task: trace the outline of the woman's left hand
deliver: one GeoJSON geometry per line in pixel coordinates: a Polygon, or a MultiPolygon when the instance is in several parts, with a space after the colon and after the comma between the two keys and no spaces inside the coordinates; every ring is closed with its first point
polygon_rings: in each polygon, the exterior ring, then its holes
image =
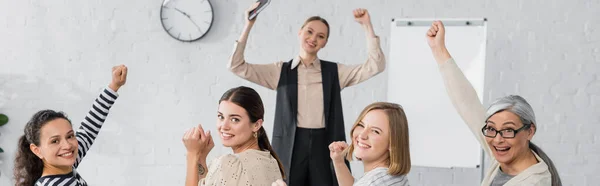
{"type": "Polygon", "coordinates": [[[360,23],[362,25],[368,24],[369,26],[371,23],[370,16],[367,10],[365,9],[360,8],[353,10],[353,14],[356,21],[360,23]]]}
{"type": "Polygon", "coordinates": [[[127,73],[128,70],[126,66],[124,65],[117,65],[119,66],[114,66],[112,69],[112,79],[110,85],[109,83],[109,88],[116,92],[121,87],[126,83],[127,73]]]}

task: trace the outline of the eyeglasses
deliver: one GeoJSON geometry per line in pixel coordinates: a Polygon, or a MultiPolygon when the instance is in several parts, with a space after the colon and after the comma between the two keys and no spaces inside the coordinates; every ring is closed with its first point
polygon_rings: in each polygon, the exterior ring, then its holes
{"type": "Polygon", "coordinates": [[[516,129],[509,129],[497,130],[491,127],[489,127],[486,125],[482,128],[482,132],[484,136],[492,138],[495,138],[498,133],[500,133],[501,137],[506,138],[514,138],[518,132],[529,128],[531,124],[525,124],[521,128],[514,130],[516,129]]]}

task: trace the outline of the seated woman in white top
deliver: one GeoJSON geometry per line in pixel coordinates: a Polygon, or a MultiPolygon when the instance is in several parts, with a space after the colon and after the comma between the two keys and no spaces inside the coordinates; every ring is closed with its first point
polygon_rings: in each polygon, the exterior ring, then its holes
{"type": "Polygon", "coordinates": [[[487,111],[481,103],[474,89],[454,61],[447,50],[444,42],[445,30],[443,24],[439,21],[435,21],[427,33],[428,41],[440,70],[449,96],[455,108],[478,140],[488,155],[493,155],[492,163],[481,185],[489,186],[512,185],[545,185],[560,186],[561,182],[558,174],[550,158],[538,147],[531,142],[537,127],[533,110],[526,100],[516,95],[511,95],[500,98],[495,101],[488,107],[487,111]]]}
{"type": "MultiPolygon", "coordinates": [[[[407,119],[405,114],[401,106],[397,104],[384,102],[376,102],[366,107],[361,113],[351,130],[352,143],[349,147],[345,142],[334,142],[329,145],[330,152],[330,156],[333,162],[337,179],[340,186],[348,186],[352,185],[361,186],[404,186],[409,185],[406,176],[410,170],[411,166],[409,146],[409,135],[407,119]],[[343,158],[352,159],[352,153],[359,160],[363,162],[365,175],[355,182],[343,158]]],[[[283,181],[278,180],[273,186],[285,185],[283,181]]]]}
{"type": "Polygon", "coordinates": [[[206,159],[207,155],[214,146],[210,132],[204,132],[201,125],[188,130],[183,137],[183,141],[187,151],[187,163],[186,186],[207,185],[231,186],[244,185],[269,185],[273,182],[284,177],[283,168],[278,157],[272,149],[265,131],[263,127],[264,107],[261,99],[258,93],[251,88],[241,86],[227,91],[222,97],[219,102],[217,118],[217,132],[224,146],[231,147],[235,154],[227,154],[213,160],[207,172],[206,159]]]}
{"type": "Polygon", "coordinates": [[[363,110],[351,129],[350,134],[353,143],[349,146],[344,142],[333,142],[329,147],[337,178],[341,186],[348,186],[352,185],[363,186],[402,186],[409,185],[406,176],[410,170],[411,166],[409,146],[409,135],[407,118],[401,106],[397,104],[384,102],[376,102],[368,106],[363,110]],[[352,154],[363,163],[365,173],[356,183],[349,170],[344,164],[344,158],[352,160],[352,154]]]}

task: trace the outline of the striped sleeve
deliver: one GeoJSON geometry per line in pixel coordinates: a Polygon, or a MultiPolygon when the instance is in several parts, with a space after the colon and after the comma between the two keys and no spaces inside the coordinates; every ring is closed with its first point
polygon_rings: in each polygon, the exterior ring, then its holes
{"type": "Polygon", "coordinates": [[[79,147],[78,148],[78,155],[74,167],[77,167],[92,145],[99,132],[101,127],[105,120],[108,115],[110,109],[114,103],[118,96],[118,93],[109,88],[105,88],[100,95],[96,98],[94,102],[86,116],[82,122],[80,128],[77,130],[76,135],[79,147]]]}

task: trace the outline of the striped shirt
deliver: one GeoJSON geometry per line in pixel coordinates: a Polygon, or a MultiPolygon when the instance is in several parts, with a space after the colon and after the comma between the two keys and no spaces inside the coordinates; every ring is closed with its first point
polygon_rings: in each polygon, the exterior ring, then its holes
{"type": "Polygon", "coordinates": [[[356,182],[355,181],[354,186],[407,186],[409,185],[408,180],[405,175],[394,176],[387,174],[388,168],[382,167],[378,167],[368,172],[356,182]]]}
{"type": "Polygon", "coordinates": [[[76,160],[73,166],[73,171],[67,174],[43,176],[36,181],[36,186],[86,186],[88,185],[76,171],[76,169],[85,155],[92,145],[99,132],[101,127],[105,120],[111,108],[118,96],[116,92],[109,88],[105,88],[99,96],[95,100],[90,110],[76,132],[76,138],[78,142],[78,152],[76,160]]]}

